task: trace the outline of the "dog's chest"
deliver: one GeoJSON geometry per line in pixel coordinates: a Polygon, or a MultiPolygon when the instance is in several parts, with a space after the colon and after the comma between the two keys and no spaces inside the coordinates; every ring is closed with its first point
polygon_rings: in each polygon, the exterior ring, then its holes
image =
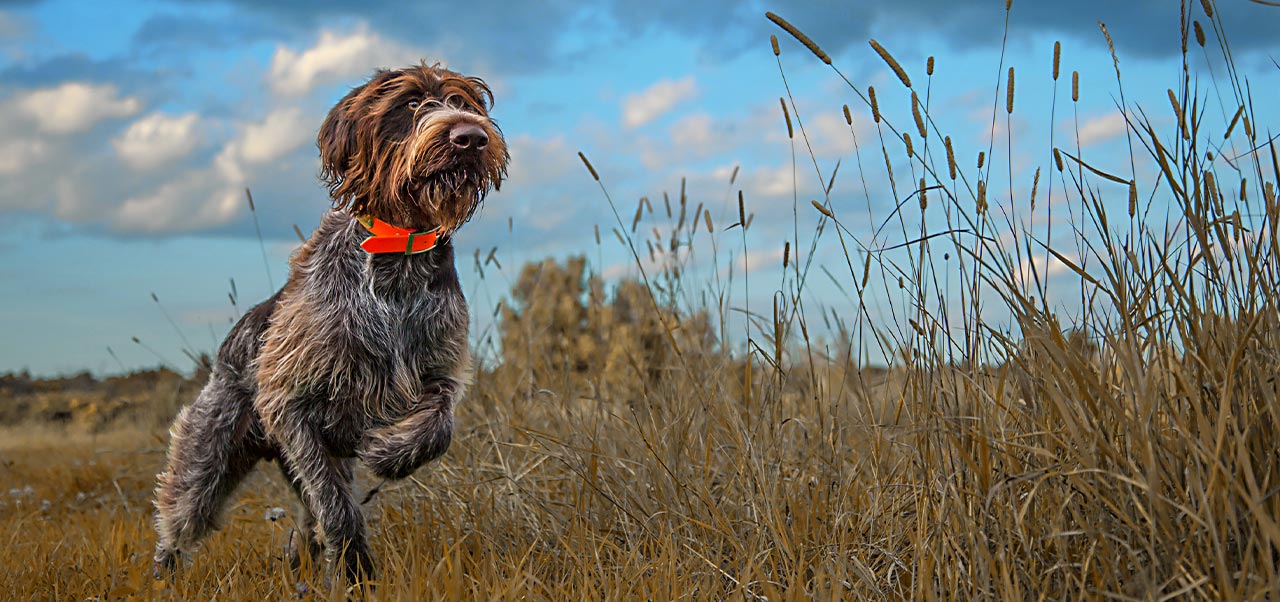
{"type": "Polygon", "coordinates": [[[452,256],[436,257],[371,256],[364,258],[360,288],[347,310],[351,315],[349,336],[360,342],[355,346],[365,352],[349,354],[345,369],[360,376],[365,386],[348,394],[364,395],[378,415],[393,418],[408,411],[436,381],[456,376],[466,365],[467,310],[452,262],[441,262],[452,256]]]}
{"type": "Polygon", "coordinates": [[[453,247],[447,242],[426,253],[410,256],[401,254],[367,255],[358,244],[368,233],[355,221],[334,212],[327,216],[309,246],[293,260],[296,282],[291,285],[273,319],[272,333],[279,343],[271,346],[282,361],[292,360],[307,387],[327,400],[328,411],[352,411],[351,416],[327,416],[327,420],[345,423],[362,415],[395,416],[413,405],[436,379],[455,377],[467,363],[466,343],[467,311],[454,265],[453,247]]]}
{"type": "Polygon", "coordinates": [[[464,343],[468,318],[466,307],[452,262],[439,266],[425,257],[385,257],[373,256],[368,258],[365,268],[363,293],[368,297],[360,304],[370,310],[370,336],[381,337],[387,347],[406,367],[416,372],[427,372],[419,377],[430,378],[434,370],[448,367],[456,358],[459,343],[464,343]]]}
{"type": "Polygon", "coordinates": [[[320,312],[331,320],[323,345],[331,350],[331,372],[323,381],[323,402],[314,407],[322,413],[316,417],[325,427],[327,445],[340,453],[352,453],[363,431],[392,424],[410,413],[444,379],[455,378],[467,365],[466,330],[468,321],[466,307],[451,264],[424,274],[378,269],[377,263],[368,263],[357,286],[329,298],[330,305],[320,312]]]}

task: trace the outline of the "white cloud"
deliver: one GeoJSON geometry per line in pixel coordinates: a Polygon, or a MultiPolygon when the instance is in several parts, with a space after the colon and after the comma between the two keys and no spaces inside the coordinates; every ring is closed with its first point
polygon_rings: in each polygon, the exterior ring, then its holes
{"type": "MultiPolygon", "coordinates": [[[[714,157],[742,160],[751,153],[744,149],[787,149],[792,142],[788,140],[783,117],[776,102],[755,105],[744,111],[717,115],[701,112],[690,113],[675,120],[669,127],[665,139],[642,137],[636,145],[643,165],[649,170],[660,170],[714,157]]],[[[804,131],[797,124],[794,143],[798,153],[808,154],[810,148],[820,161],[850,156],[854,148],[851,131],[840,110],[821,103],[801,100],[804,131]],[[807,147],[803,135],[808,135],[807,147]]],[[[860,142],[869,141],[876,134],[869,119],[855,121],[855,128],[860,142]]]]}
{"type": "Polygon", "coordinates": [[[623,124],[629,128],[637,127],[655,120],[673,109],[679,104],[692,98],[697,95],[697,84],[691,75],[678,80],[663,80],[637,93],[629,95],[623,100],[623,124]]]}
{"type": "MultiPolygon", "coordinates": [[[[1023,282],[1029,283],[1033,281],[1033,268],[1036,276],[1042,279],[1066,273],[1074,273],[1069,266],[1055,257],[1047,257],[1043,254],[1032,254],[1029,260],[1025,257],[1019,262],[1018,273],[1023,282]]],[[[1066,256],[1078,265],[1080,264],[1079,257],[1071,257],[1072,253],[1066,252],[1066,256]]]]}
{"type": "Polygon", "coordinates": [[[565,136],[561,134],[548,138],[536,138],[526,134],[521,134],[507,140],[512,157],[520,159],[511,162],[505,187],[509,184],[530,188],[551,184],[572,174],[583,168],[575,149],[570,146],[565,136]]]}
{"type": "Polygon", "coordinates": [[[274,92],[284,95],[294,96],[306,94],[319,85],[357,76],[366,76],[374,69],[380,67],[397,67],[417,61],[422,55],[412,49],[381,37],[362,24],[350,33],[340,33],[330,30],[322,31],[315,45],[300,51],[279,45],[274,53],[268,73],[268,80],[274,92]]]}
{"type": "Polygon", "coordinates": [[[266,163],[274,160],[297,148],[313,136],[318,123],[313,126],[303,115],[301,110],[296,108],[288,108],[274,111],[266,116],[262,122],[246,126],[239,140],[241,155],[246,161],[254,163],[266,163]]]}
{"type": "Polygon", "coordinates": [[[313,137],[318,125],[318,120],[309,118],[298,108],[275,109],[259,122],[242,125],[238,136],[227,144],[214,160],[215,166],[225,179],[238,184],[246,180],[245,170],[248,166],[268,164],[281,158],[297,149],[313,137]]]}
{"type": "Polygon", "coordinates": [[[760,144],[764,138],[749,125],[748,118],[737,115],[715,117],[709,114],[700,112],[681,117],[669,127],[666,139],[642,137],[637,145],[641,162],[649,170],[663,170],[687,162],[706,158],[724,152],[735,152],[747,145],[760,144]]]}
{"type": "Polygon", "coordinates": [[[1088,120],[1080,128],[1078,135],[1079,144],[1084,147],[1104,142],[1124,134],[1127,128],[1124,116],[1118,111],[1113,111],[1105,115],[1088,120]]]}
{"type": "MultiPolygon", "coordinates": [[[[835,108],[812,114],[806,117],[804,129],[815,154],[830,156],[852,156],[854,151],[854,134],[839,109],[835,108]]],[[[870,120],[862,120],[856,123],[856,131],[860,144],[867,144],[875,134],[870,120]]],[[[802,137],[798,130],[796,134],[797,139],[802,137]]],[[[798,144],[804,142],[798,139],[798,144]]]]}
{"type": "Polygon", "coordinates": [[[38,124],[40,129],[48,133],[64,134],[85,131],[104,119],[128,117],[141,109],[141,102],[135,97],[120,98],[116,86],[91,84],[80,82],[66,82],[54,87],[25,92],[17,98],[17,106],[38,124]]]}
{"type": "Polygon", "coordinates": [[[44,211],[68,223],[100,223],[119,231],[165,234],[206,229],[230,223],[242,212],[244,186],[278,176],[313,186],[314,166],[294,159],[313,136],[318,118],[295,106],[272,111],[256,120],[226,123],[194,112],[174,115],[156,112],[141,115],[112,137],[105,140],[91,132],[88,124],[116,115],[135,112],[140,101],[120,98],[113,88],[71,83],[47,89],[18,92],[0,104],[0,170],[0,208],[44,211]],[[42,115],[54,117],[77,105],[90,113],[68,121],[32,119],[31,110],[37,100],[56,107],[42,115]],[[212,137],[223,150],[213,161],[195,152],[212,137]],[[86,94],[106,99],[102,102],[82,100],[86,94]],[[66,132],[56,136],[48,131],[59,127],[66,132]]]}
{"type": "Polygon", "coordinates": [[[671,127],[670,131],[671,141],[676,145],[688,147],[698,150],[708,149],[716,143],[715,124],[711,116],[704,113],[697,113],[683,118],[671,127]]]}
{"type": "Polygon", "coordinates": [[[165,232],[206,228],[224,224],[232,220],[237,214],[243,203],[242,191],[237,187],[229,186],[214,174],[206,170],[185,173],[163,185],[151,194],[130,198],[115,210],[113,218],[116,227],[121,230],[152,232],[165,232]]]}
{"type": "Polygon", "coordinates": [[[789,197],[795,194],[803,196],[812,192],[812,186],[805,186],[811,178],[805,173],[789,165],[764,166],[748,172],[742,187],[764,197],[789,197]]]}
{"type": "Polygon", "coordinates": [[[49,148],[47,143],[40,139],[28,138],[14,138],[0,141],[0,174],[18,174],[31,165],[43,159],[48,153],[49,148]]]}
{"type": "Polygon", "coordinates": [[[785,246],[776,245],[768,249],[754,248],[749,248],[746,254],[739,253],[735,261],[735,272],[739,274],[746,272],[754,273],[764,270],[781,268],[785,246]]]}
{"type": "Polygon", "coordinates": [[[167,164],[187,156],[199,144],[198,117],[195,113],[173,116],[157,112],[148,115],[136,121],[122,134],[111,142],[123,161],[135,169],[144,170],[167,164]]]}

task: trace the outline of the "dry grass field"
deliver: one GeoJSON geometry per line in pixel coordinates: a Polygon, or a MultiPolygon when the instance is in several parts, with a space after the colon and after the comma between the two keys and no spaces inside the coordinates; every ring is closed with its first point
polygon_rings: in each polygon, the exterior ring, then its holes
{"type": "MultiPolygon", "coordinates": [[[[500,308],[498,329],[476,342],[482,359],[448,455],[404,482],[384,485],[366,506],[381,578],[369,596],[384,599],[682,600],[727,599],[1272,599],[1280,593],[1280,311],[1280,160],[1233,65],[1210,0],[1185,6],[1184,49],[1225,67],[1212,79],[1189,69],[1169,85],[1168,104],[1128,107],[1130,161],[1095,163],[1070,139],[1031,154],[1046,158],[1032,181],[1002,160],[979,165],[956,152],[926,103],[930,70],[908,69],[919,103],[880,107],[890,95],[850,84],[847,117],[873,122],[880,139],[849,141],[863,179],[890,179],[900,211],[876,217],[894,225],[875,245],[909,243],[890,252],[866,252],[843,225],[868,211],[849,195],[797,199],[797,211],[820,213],[818,230],[798,233],[780,282],[696,283],[690,257],[728,267],[744,244],[742,224],[716,224],[680,194],[635,210],[666,225],[636,239],[627,208],[615,208],[617,237],[634,251],[642,278],[607,285],[584,259],[526,265],[500,308]],[[829,272],[848,296],[818,308],[804,287],[820,270],[806,261],[811,245],[839,245],[846,261],[829,272]],[[1046,241],[1034,225],[1051,206],[1068,207],[1076,237],[1046,241]],[[746,287],[776,292],[774,305],[741,312],[746,287]],[[1066,272],[1050,288],[1043,268],[1052,260],[1066,272]],[[872,304],[895,323],[870,320],[872,304]]],[[[0,383],[0,539],[0,593],[14,599],[341,599],[314,569],[291,573],[281,553],[294,514],[289,493],[274,467],[262,466],[241,490],[194,562],[167,584],[150,580],[150,492],[166,443],[165,423],[200,383],[159,371],[102,382],[82,378],[43,384],[12,376],[0,383]]],[[[1022,117],[1054,121],[1072,114],[1075,95],[1109,93],[1113,88],[1075,90],[1067,61],[1031,74],[994,66],[1002,84],[993,91],[993,145],[1004,145],[1017,90],[1052,86],[1057,114],[1022,117]]],[[[798,172],[811,178],[803,121],[783,99],[798,172]]],[[[814,59],[783,25],[776,45],[793,60],[814,59]]],[[[1092,74],[1091,81],[1123,86],[1123,56],[1115,73],[1092,74]]],[[[600,179],[607,204],[609,176],[586,164],[583,176],[600,179]]],[[[747,189],[739,220],[751,213],[747,189]]]]}

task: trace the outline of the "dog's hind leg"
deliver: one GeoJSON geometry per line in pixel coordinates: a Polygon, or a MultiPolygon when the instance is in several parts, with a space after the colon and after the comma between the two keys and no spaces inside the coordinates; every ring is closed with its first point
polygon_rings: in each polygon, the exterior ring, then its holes
{"type": "Polygon", "coordinates": [[[157,579],[176,566],[180,553],[187,550],[217,526],[218,517],[226,499],[257,462],[263,451],[259,442],[255,442],[255,428],[250,391],[235,384],[224,369],[216,366],[209,382],[194,401],[180,412],[170,431],[171,437],[166,468],[157,478],[155,525],[157,535],[155,571],[157,579]]]}

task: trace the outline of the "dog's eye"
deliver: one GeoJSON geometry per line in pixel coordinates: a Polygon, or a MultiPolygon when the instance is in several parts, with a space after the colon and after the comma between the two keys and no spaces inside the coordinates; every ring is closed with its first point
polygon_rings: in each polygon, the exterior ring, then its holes
{"type": "Polygon", "coordinates": [[[421,103],[417,100],[412,100],[407,103],[407,108],[411,110],[417,110],[421,103]]]}

